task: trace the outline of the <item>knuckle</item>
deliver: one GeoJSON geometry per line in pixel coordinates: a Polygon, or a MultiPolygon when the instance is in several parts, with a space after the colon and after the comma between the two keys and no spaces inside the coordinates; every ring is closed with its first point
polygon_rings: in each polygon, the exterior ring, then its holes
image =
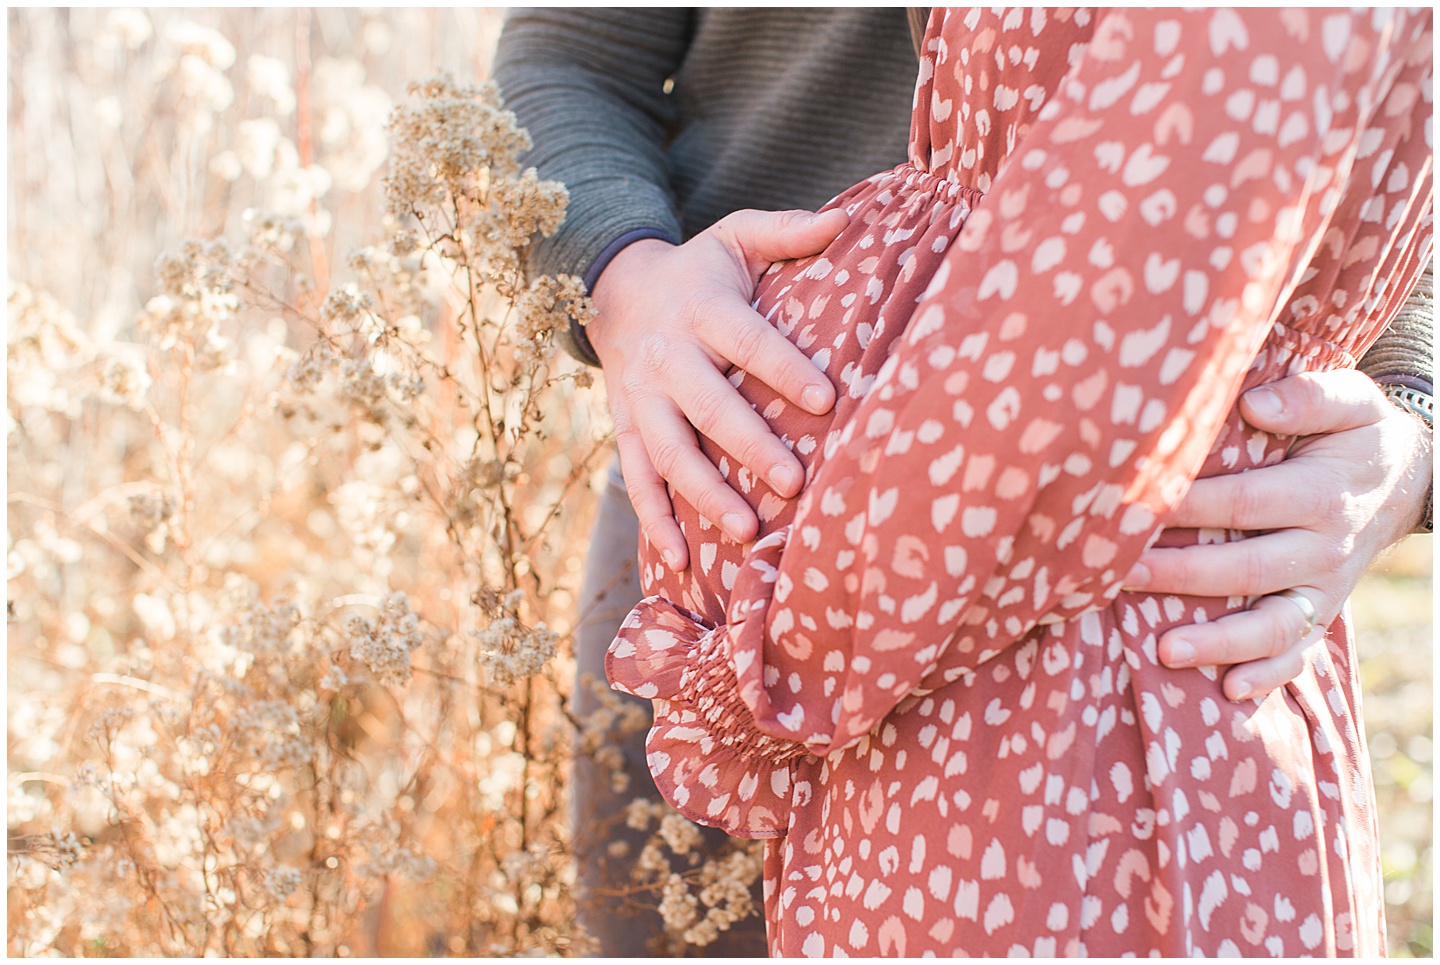
{"type": "MultiPolygon", "coordinates": [[[[1215,626],[1217,633],[1217,646],[1222,664],[1240,664],[1257,657],[1256,646],[1260,634],[1246,635],[1247,622],[1243,619],[1232,618],[1219,620],[1215,626]]],[[[1247,616],[1241,613],[1236,616],[1247,616]]]]}
{"type": "Polygon", "coordinates": [[[679,318],[683,329],[709,340],[716,329],[716,319],[723,311],[723,294],[715,291],[706,291],[692,294],[683,301],[679,308],[679,318]]]}
{"type": "Polygon", "coordinates": [[[1368,405],[1370,400],[1383,400],[1383,394],[1372,378],[1357,369],[1351,368],[1321,370],[1305,373],[1305,380],[1314,393],[1318,404],[1368,405]]]}
{"type": "Polygon", "coordinates": [[[1178,568],[1178,578],[1188,585],[1197,586],[1203,586],[1209,583],[1211,574],[1214,568],[1210,560],[1213,554],[1200,551],[1200,547],[1193,547],[1197,552],[1189,553],[1179,552],[1175,557],[1178,568]]]}
{"type": "Polygon", "coordinates": [[[1283,380],[1274,386],[1277,390],[1286,393],[1287,408],[1292,408],[1303,415],[1309,415],[1322,406],[1326,397],[1326,386],[1324,381],[1315,378],[1316,373],[1306,372],[1291,378],[1283,380]]]}
{"type": "Polygon", "coordinates": [[[774,463],[789,461],[799,463],[798,458],[771,426],[762,419],[737,425],[736,454],[741,463],[765,473],[774,463]]]}
{"type": "Polygon", "coordinates": [[[1235,665],[1272,657],[1278,652],[1277,643],[1283,636],[1274,613],[1265,608],[1253,608],[1216,623],[1217,632],[1216,647],[1221,663],[1235,665]]]}
{"type": "Polygon", "coordinates": [[[747,325],[733,332],[733,362],[743,370],[752,371],[765,356],[764,352],[769,333],[759,325],[747,325]]]}
{"type": "MultiPolygon", "coordinates": [[[[746,435],[734,456],[740,464],[755,472],[762,480],[766,480],[772,467],[783,460],[770,451],[768,434],[756,433],[746,435]]],[[[764,484],[769,485],[768,481],[764,484]]]]}
{"type": "Polygon", "coordinates": [[[1332,540],[1324,540],[1314,553],[1310,555],[1311,565],[1322,574],[1329,574],[1341,571],[1352,555],[1352,551],[1342,544],[1332,540]]]}
{"type": "Polygon", "coordinates": [[[618,406],[611,406],[611,415],[617,446],[623,449],[626,443],[641,438],[638,425],[628,407],[618,406]]]}
{"type": "Polygon", "coordinates": [[[638,510],[655,498],[657,488],[664,485],[656,476],[643,448],[637,456],[627,459],[622,459],[622,482],[633,506],[638,510]]]}
{"type": "Polygon", "coordinates": [[[656,485],[655,474],[642,440],[637,433],[617,440],[620,458],[620,475],[628,494],[633,494],[638,491],[644,492],[644,487],[656,485]]]}
{"type": "Polygon", "coordinates": [[[1232,524],[1234,528],[1248,530],[1263,528],[1263,519],[1267,506],[1260,486],[1250,473],[1242,473],[1237,479],[1233,493],[1232,511],[1233,515],[1232,524]]]}
{"type": "Polygon", "coordinates": [[[1148,584],[1152,592],[1175,593],[1185,593],[1185,588],[1180,579],[1180,572],[1177,564],[1171,560],[1175,554],[1173,550],[1153,549],[1145,556],[1144,561],[1150,573],[1148,584]]]}
{"type": "Polygon", "coordinates": [[[745,209],[741,208],[727,214],[714,223],[709,230],[719,232],[732,231],[754,213],[752,209],[745,209]]]}
{"type": "Polygon", "coordinates": [[[739,237],[759,212],[753,209],[741,209],[728,214],[712,225],[707,231],[723,242],[729,244],[738,243],[739,237]]]}
{"type": "Polygon", "coordinates": [[[1299,648],[1294,648],[1285,654],[1273,664],[1264,680],[1268,690],[1272,690],[1281,686],[1298,677],[1305,667],[1306,661],[1303,650],[1299,648]]]}
{"type": "Polygon", "coordinates": [[[1271,578],[1271,569],[1267,557],[1244,544],[1250,541],[1242,541],[1239,548],[1240,555],[1237,561],[1240,573],[1246,587],[1256,592],[1262,592],[1271,578]]]}
{"type": "Polygon", "coordinates": [[[1284,654],[1299,643],[1304,622],[1297,608],[1287,601],[1278,600],[1268,607],[1256,607],[1250,611],[1255,640],[1265,649],[1259,656],[1276,657],[1284,654]]]}
{"type": "Polygon", "coordinates": [[[1343,515],[1348,509],[1348,501],[1342,491],[1334,486],[1323,483],[1303,488],[1303,505],[1311,519],[1322,522],[1335,519],[1343,515]]]}
{"type": "MultiPolygon", "coordinates": [[[[1270,643],[1269,656],[1276,657],[1284,655],[1293,650],[1298,650],[1301,642],[1304,620],[1297,610],[1294,615],[1287,614],[1283,617],[1271,621],[1270,643]]],[[[1289,609],[1296,609],[1292,605],[1289,609]]]]}
{"type": "Polygon", "coordinates": [[[1313,524],[1322,524],[1333,517],[1337,508],[1326,486],[1307,486],[1297,496],[1296,503],[1297,517],[1313,524]]]}
{"type": "Polygon", "coordinates": [[[1236,618],[1245,614],[1238,614],[1230,618],[1222,618],[1212,623],[1201,625],[1192,632],[1200,645],[1200,656],[1203,662],[1227,665],[1241,662],[1248,658],[1243,654],[1243,646],[1238,639],[1240,628],[1236,626],[1236,618]]]}
{"type": "MultiPolygon", "coordinates": [[[[714,387],[708,387],[697,391],[692,397],[688,410],[695,428],[707,433],[720,424],[727,400],[727,390],[714,387]]],[[[729,389],[729,382],[724,385],[729,389]]]]}
{"type": "Polygon", "coordinates": [[[718,526],[720,521],[726,514],[736,512],[733,508],[726,503],[723,498],[713,490],[707,489],[696,494],[691,502],[702,517],[718,526]]]}
{"type": "Polygon", "coordinates": [[[652,485],[632,479],[627,476],[625,484],[626,493],[639,518],[643,521],[651,516],[655,493],[652,485]]]}
{"type": "Polygon", "coordinates": [[[773,216],[777,212],[770,212],[748,207],[735,210],[721,219],[719,223],[732,229],[743,226],[749,222],[773,216]]]}
{"type": "Polygon", "coordinates": [[[652,464],[661,477],[668,479],[675,474],[687,450],[685,446],[677,440],[672,438],[657,440],[650,449],[649,453],[652,464]]]}
{"type": "Polygon", "coordinates": [[[639,347],[638,357],[642,373],[636,377],[626,377],[625,384],[628,390],[635,391],[654,375],[665,371],[671,357],[671,346],[666,336],[659,332],[652,332],[644,337],[639,347]]]}

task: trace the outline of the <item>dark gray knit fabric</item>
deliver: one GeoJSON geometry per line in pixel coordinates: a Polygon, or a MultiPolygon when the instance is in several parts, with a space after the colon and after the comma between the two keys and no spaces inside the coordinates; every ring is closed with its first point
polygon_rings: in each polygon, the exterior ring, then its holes
{"type": "Polygon", "coordinates": [[[1434,343],[1433,338],[1433,265],[1423,272],[1414,289],[1390,325],[1361,360],[1358,367],[1377,382],[1402,384],[1433,394],[1434,343]]]}
{"type": "Polygon", "coordinates": [[[533,247],[531,271],[583,275],[609,242],[637,228],[656,228],[681,241],[741,207],[774,210],[817,207],[852,184],[904,161],[917,65],[903,8],[585,9],[516,9],[508,15],[497,54],[495,78],[506,101],[537,144],[524,162],[568,186],[572,201],[560,232],[533,247]]]}

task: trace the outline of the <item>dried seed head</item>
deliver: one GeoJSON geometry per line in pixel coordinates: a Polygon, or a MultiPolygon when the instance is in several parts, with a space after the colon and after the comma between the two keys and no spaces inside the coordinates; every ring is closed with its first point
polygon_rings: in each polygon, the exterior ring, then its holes
{"type": "Polygon", "coordinates": [[[346,624],[350,655],[369,669],[382,685],[396,687],[408,682],[412,673],[412,653],[423,641],[418,618],[410,609],[408,599],[403,592],[395,592],[383,601],[379,621],[371,621],[357,614],[351,615],[346,624]]]}

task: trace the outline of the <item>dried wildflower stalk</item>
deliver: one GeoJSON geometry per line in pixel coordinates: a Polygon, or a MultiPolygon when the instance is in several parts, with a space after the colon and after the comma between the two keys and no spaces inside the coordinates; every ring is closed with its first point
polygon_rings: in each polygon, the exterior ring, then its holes
{"type": "MultiPolygon", "coordinates": [[[[574,616],[567,611],[590,486],[606,440],[575,391],[586,376],[555,354],[554,330],[588,308],[576,279],[523,280],[524,248],[563,219],[565,190],[519,169],[515,157],[528,141],[491,89],[438,80],[419,86],[391,118],[390,238],[356,253],[328,292],[311,283],[313,241],[324,226],[313,189],[284,213],[247,212],[245,239],[187,242],[157,262],[157,287],[122,342],[91,339],[54,298],[11,283],[9,307],[10,579],[12,648],[55,679],[11,704],[10,950],[16,954],[283,955],[406,953],[511,954],[575,949],[563,791],[571,743],[557,658],[574,616]]],[[[181,84],[181,128],[199,144],[225,109],[235,49],[216,32],[191,25],[165,34],[181,84]]],[[[289,82],[272,62],[251,60],[255,83],[283,107],[289,82]]],[[[144,44],[146,17],[115,16],[118,42],[144,44]]],[[[278,126],[246,122],[243,136],[276,141],[278,126]]],[[[236,163],[258,178],[264,165],[245,155],[236,163]]],[[[236,174],[223,153],[211,170],[236,174]]]]}
{"type": "Polygon", "coordinates": [[[717,853],[706,853],[699,827],[663,803],[639,798],[632,800],[623,818],[627,828],[651,832],[635,861],[637,883],[658,900],[658,911],[664,928],[665,954],[682,955],[690,948],[709,945],[734,924],[759,912],[750,893],[763,871],[763,848],[759,842],[732,839],[717,853]]]}
{"type": "MultiPolygon", "coordinates": [[[[279,44],[261,42],[263,16],[207,15],[207,27],[170,12],[80,11],[25,11],[13,18],[11,157],[53,158],[58,149],[25,141],[42,116],[93,136],[76,170],[83,268],[36,254],[70,249],[57,219],[40,219],[70,182],[37,180],[38,163],[13,163],[12,272],[8,305],[10,953],[20,955],[279,955],[576,953],[588,947],[575,922],[566,788],[575,747],[624,778],[611,736],[646,726],[609,694],[591,720],[574,720],[568,698],[573,598],[607,426],[586,372],[555,352],[555,331],[586,307],[575,279],[523,279],[524,247],[563,218],[565,192],[516,164],[526,139],[489,88],[429,81],[392,115],[390,145],[378,123],[392,107],[355,55],[297,56],[292,64],[246,52],[308,37],[353,37],[374,54],[388,40],[386,14],[274,12],[279,44]],[[52,101],[33,82],[46,55],[97,96],[52,101]],[[168,236],[150,284],[121,285],[148,241],[168,236]],[[366,226],[371,244],[337,258],[340,227],[366,226]],[[384,204],[366,187],[388,160],[384,204]]],[[[636,893],[674,891],[669,862],[698,904],[692,921],[672,929],[673,949],[706,941],[739,906],[721,896],[749,867],[705,866],[662,843],[634,885],[636,893]]],[[[672,845],[688,839],[674,815],[665,824],[672,845]]]]}

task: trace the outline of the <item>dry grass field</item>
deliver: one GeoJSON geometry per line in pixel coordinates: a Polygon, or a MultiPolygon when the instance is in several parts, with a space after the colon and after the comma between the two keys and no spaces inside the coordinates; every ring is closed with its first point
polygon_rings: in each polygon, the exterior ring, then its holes
{"type": "Polygon", "coordinates": [[[1380,562],[1353,595],[1351,604],[1360,645],[1367,730],[1377,788],[1391,956],[1433,957],[1433,839],[1435,819],[1433,784],[1434,637],[1433,620],[1433,537],[1410,537],[1380,562]]]}
{"type": "MultiPolygon", "coordinates": [[[[588,948],[575,926],[566,778],[576,735],[589,748],[625,720],[612,712],[582,722],[569,715],[569,636],[594,491],[610,451],[601,391],[554,346],[553,331],[581,307],[563,281],[525,285],[516,263],[528,237],[560,216],[563,194],[513,168],[517,139],[483,90],[501,20],[496,10],[9,9],[7,262],[8,951],[12,956],[570,955],[588,948]],[[426,181],[431,160],[444,156],[446,177],[426,181]]],[[[1394,550],[1354,598],[1382,823],[1392,955],[1433,954],[1432,542],[1418,537],[1394,550]]],[[[663,824],[643,888],[671,895],[678,943],[736,915],[735,889],[700,888],[718,874],[685,858],[672,822],[663,824]]]]}

